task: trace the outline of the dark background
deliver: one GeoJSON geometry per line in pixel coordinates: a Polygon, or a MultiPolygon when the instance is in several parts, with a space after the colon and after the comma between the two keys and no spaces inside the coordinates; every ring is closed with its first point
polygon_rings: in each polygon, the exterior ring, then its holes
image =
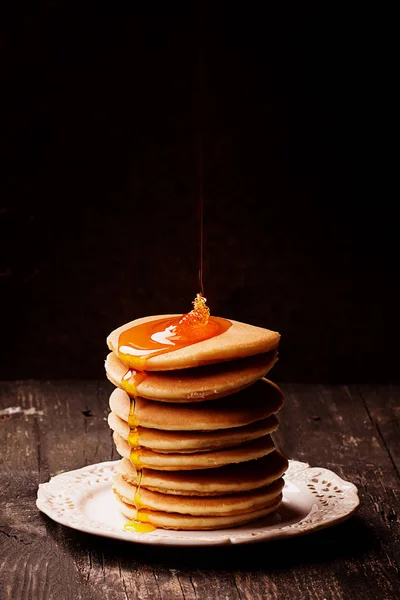
{"type": "Polygon", "coordinates": [[[126,321],[146,315],[188,311],[199,286],[199,140],[204,144],[204,285],[212,313],[280,331],[282,335],[279,364],[274,368],[274,380],[351,383],[400,381],[398,365],[398,227],[392,198],[384,188],[386,177],[378,170],[384,148],[374,140],[385,119],[385,89],[377,78],[376,36],[365,28],[360,16],[322,2],[261,8],[220,3],[153,4],[128,10],[121,3],[61,3],[56,1],[7,14],[2,21],[1,44],[5,134],[0,142],[4,172],[1,202],[5,262],[1,272],[4,292],[1,378],[102,378],[108,332],[126,321]],[[375,100],[379,84],[381,104],[375,100]]]}

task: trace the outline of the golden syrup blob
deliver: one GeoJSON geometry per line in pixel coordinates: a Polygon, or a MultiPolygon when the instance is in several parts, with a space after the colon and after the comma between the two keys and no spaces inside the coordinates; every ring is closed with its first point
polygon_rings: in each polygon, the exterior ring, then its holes
{"type": "Polygon", "coordinates": [[[124,525],[124,529],[128,531],[143,533],[148,533],[153,531],[157,528],[148,522],[143,522],[135,520],[131,520],[124,525]]]}
{"type": "MultiPolygon", "coordinates": [[[[198,293],[193,303],[194,307],[190,312],[182,316],[162,318],[134,326],[122,332],[118,342],[118,355],[126,365],[135,369],[145,369],[145,363],[148,358],[173,351],[222,334],[230,328],[231,324],[229,320],[217,317],[212,317],[206,303],[206,298],[198,293]]],[[[131,371],[128,371],[124,381],[129,380],[131,371]]],[[[128,393],[134,394],[137,392],[126,389],[128,393]]]]}
{"type": "Polygon", "coordinates": [[[143,371],[139,371],[129,368],[124,376],[121,381],[121,386],[129,395],[133,397],[137,395],[137,386],[147,377],[147,373],[143,371]]]}

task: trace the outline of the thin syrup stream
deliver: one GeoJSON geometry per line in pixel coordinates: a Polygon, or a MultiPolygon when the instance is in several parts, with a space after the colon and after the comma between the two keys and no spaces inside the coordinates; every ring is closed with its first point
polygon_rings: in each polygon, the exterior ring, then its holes
{"type": "Polygon", "coordinates": [[[202,142],[200,139],[199,146],[199,192],[200,214],[200,248],[199,271],[199,282],[200,292],[202,296],[204,296],[203,273],[203,231],[204,209],[203,181],[203,153],[202,142]]]}
{"type": "Polygon", "coordinates": [[[198,174],[199,196],[199,222],[200,227],[199,262],[199,286],[201,295],[205,297],[204,290],[203,275],[204,267],[203,269],[204,239],[203,231],[204,213],[204,175],[203,152],[204,118],[205,61],[204,52],[204,16],[202,11],[203,7],[200,5],[198,8],[198,34],[197,38],[198,60],[197,82],[198,86],[197,95],[197,129],[198,151],[198,174]]]}

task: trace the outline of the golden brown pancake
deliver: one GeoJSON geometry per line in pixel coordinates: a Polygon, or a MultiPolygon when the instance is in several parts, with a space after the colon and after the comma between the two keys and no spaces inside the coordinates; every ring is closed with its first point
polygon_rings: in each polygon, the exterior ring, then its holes
{"type": "Polygon", "coordinates": [[[133,506],[138,509],[142,509],[174,513],[204,516],[225,516],[245,513],[260,509],[267,505],[281,493],[284,485],[282,478],[276,480],[268,486],[252,491],[215,496],[192,496],[174,495],[151,491],[142,487],[138,490],[137,486],[127,482],[121,475],[117,474],[113,482],[113,487],[122,501],[133,506]]]}
{"type": "Polygon", "coordinates": [[[146,447],[158,452],[168,453],[173,452],[185,453],[200,452],[235,446],[271,433],[278,428],[278,421],[274,415],[246,426],[219,430],[201,432],[193,431],[167,431],[138,427],[133,430],[129,427],[128,423],[119,418],[115,413],[111,412],[108,417],[108,423],[111,429],[134,447],[146,447]]]}
{"type": "Polygon", "coordinates": [[[213,468],[230,464],[243,462],[260,458],[274,451],[275,447],[271,437],[267,435],[255,440],[241,444],[242,445],[215,451],[186,454],[178,453],[158,453],[146,448],[131,449],[128,443],[122,438],[114,432],[113,437],[118,453],[125,458],[129,458],[136,468],[141,468],[145,467],[158,470],[189,470],[213,468]]]}
{"type": "MultiPolygon", "coordinates": [[[[280,340],[280,333],[267,329],[231,320],[231,326],[228,330],[221,334],[176,350],[146,358],[145,371],[156,371],[184,369],[220,362],[230,361],[259,354],[263,354],[277,348],[280,340]]],[[[117,354],[119,336],[124,331],[134,326],[160,319],[182,315],[157,315],[137,319],[121,326],[109,334],[107,338],[107,344],[110,350],[117,354]]],[[[129,357],[124,357],[124,361],[129,366],[129,357]]],[[[135,367],[135,361],[130,366],[135,367]]]]}
{"type": "MultiPolygon", "coordinates": [[[[170,494],[202,496],[229,494],[250,491],[269,485],[275,480],[280,478],[286,471],[288,467],[288,459],[277,450],[262,458],[242,463],[229,465],[212,469],[189,471],[159,471],[145,468],[140,471],[141,486],[151,490],[170,494]]],[[[128,458],[123,458],[117,465],[117,472],[129,483],[136,485],[138,481],[139,473],[128,458]]]]}
{"type": "Polygon", "coordinates": [[[240,391],[266,375],[277,361],[277,354],[274,350],[269,353],[241,359],[235,362],[224,363],[180,371],[154,372],[148,373],[145,379],[136,383],[135,378],[118,357],[112,353],[107,356],[105,366],[107,377],[116,386],[126,390],[130,396],[138,396],[163,402],[197,402],[220,398],[240,391]]]}
{"type": "Polygon", "coordinates": [[[121,513],[129,519],[138,520],[141,522],[148,522],[159,528],[181,530],[204,530],[223,529],[227,527],[242,525],[262,518],[276,511],[280,506],[282,499],[282,494],[273,499],[269,504],[260,509],[241,514],[235,514],[227,516],[202,516],[184,515],[176,513],[170,513],[158,511],[138,510],[132,506],[122,501],[116,492],[114,492],[117,505],[121,513]]]}
{"type": "MultiPolygon", "coordinates": [[[[266,379],[262,378],[249,387],[239,392],[219,400],[206,401],[201,403],[161,403],[137,397],[134,401],[134,412],[135,422],[138,426],[163,430],[178,431],[205,431],[243,426],[266,418],[278,412],[283,404],[283,393],[277,385],[266,379]]],[[[131,404],[131,399],[125,391],[117,388],[111,394],[109,402],[110,409],[122,419],[128,421],[131,404]]]]}

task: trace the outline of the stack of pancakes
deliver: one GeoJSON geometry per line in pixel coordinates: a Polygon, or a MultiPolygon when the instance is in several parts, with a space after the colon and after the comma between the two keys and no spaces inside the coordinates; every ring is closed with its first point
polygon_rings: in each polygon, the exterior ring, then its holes
{"type": "Polygon", "coordinates": [[[271,435],[278,427],[277,413],[283,405],[283,395],[278,386],[265,378],[277,359],[277,349],[280,337],[277,332],[233,321],[226,331],[209,339],[163,353],[147,356],[141,371],[134,367],[128,356],[121,355],[119,341],[121,333],[137,325],[165,317],[155,316],[131,322],[112,332],[106,340],[110,351],[105,363],[107,377],[116,387],[110,398],[109,421],[118,453],[124,458],[118,463],[113,489],[118,506],[123,515],[134,521],[168,529],[197,530],[219,529],[243,524],[265,516],[277,509],[282,501],[283,477],[289,462],[275,447],[271,435]]]}

